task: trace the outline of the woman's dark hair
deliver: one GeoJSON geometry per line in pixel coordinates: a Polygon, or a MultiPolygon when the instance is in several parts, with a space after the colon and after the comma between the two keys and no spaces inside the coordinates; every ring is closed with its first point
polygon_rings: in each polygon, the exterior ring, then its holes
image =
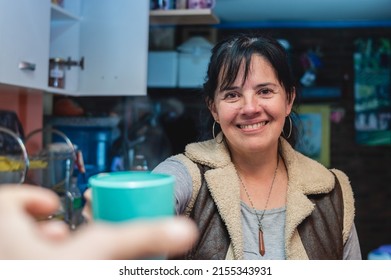
{"type": "MultiPolygon", "coordinates": [[[[244,62],[244,71],[243,83],[247,78],[251,62],[252,55],[256,54],[261,56],[267,60],[275,71],[276,77],[285,90],[289,101],[293,98],[295,90],[295,80],[292,73],[287,53],[283,46],[275,39],[264,35],[254,34],[238,34],[225,38],[217,44],[212,49],[210,61],[208,66],[206,80],[203,86],[204,101],[208,104],[213,101],[219,82],[219,78],[221,74],[220,91],[232,85],[236,78],[242,64],[244,62]]],[[[212,127],[214,120],[210,113],[206,123],[204,139],[210,139],[212,135],[212,127]]],[[[297,130],[293,122],[291,134],[286,140],[294,147],[297,135],[297,130]]],[[[288,134],[290,130],[290,122],[287,116],[283,130],[288,134]]],[[[215,134],[221,130],[217,124],[215,134]]],[[[281,136],[285,138],[284,132],[281,136]]]]}

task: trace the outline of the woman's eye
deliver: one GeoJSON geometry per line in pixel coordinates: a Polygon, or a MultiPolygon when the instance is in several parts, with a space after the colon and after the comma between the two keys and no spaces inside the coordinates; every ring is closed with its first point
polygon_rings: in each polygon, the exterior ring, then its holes
{"type": "Polygon", "coordinates": [[[269,95],[273,93],[273,90],[269,88],[264,88],[262,89],[258,92],[262,95],[269,95]]]}
{"type": "Polygon", "coordinates": [[[238,97],[238,94],[234,92],[228,92],[224,95],[224,99],[234,99],[238,97]]]}

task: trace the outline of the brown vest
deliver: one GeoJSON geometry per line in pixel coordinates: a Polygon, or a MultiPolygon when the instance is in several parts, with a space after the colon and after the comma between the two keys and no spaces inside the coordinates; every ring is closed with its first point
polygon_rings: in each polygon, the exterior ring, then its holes
{"type": "Polygon", "coordinates": [[[298,231],[303,244],[309,259],[322,260],[338,260],[343,258],[343,220],[344,212],[342,190],[339,182],[335,174],[335,187],[331,192],[326,194],[312,195],[308,197],[315,205],[314,211],[298,226],[298,231]]]}
{"type": "MultiPolygon", "coordinates": [[[[298,227],[299,234],[309,259],[320,260],[335,260],[343,258],[343,241],[342,237],[343,223],[343,200],[341,186],[335,175],[335,188],[328,194],[310,195],[309,198],[315,205],[315,209],[298,227]]],[[[175,259],[210,260],[224,260],[226,256],[230,242],[229,235],[224,222],[221,217],[204,179],[189,217],[194,220],[198,227],[200,234],[199,239],[190,251],[184,255],[175,259]]],[[[202,175],[204,170],[200,167],[202,175]]]]}

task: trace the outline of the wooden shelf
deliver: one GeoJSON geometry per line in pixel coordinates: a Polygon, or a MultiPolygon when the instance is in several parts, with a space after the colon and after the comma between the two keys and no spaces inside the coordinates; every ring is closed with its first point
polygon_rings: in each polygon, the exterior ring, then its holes
{"type": "Polygon", "coordinates": [[[200,25],[204,24],[207,25],[214,24],[218,24],[219,20],[213,13],[211,9],[179,9],[175,10],[150,10],[150,25],[200,25]]]}

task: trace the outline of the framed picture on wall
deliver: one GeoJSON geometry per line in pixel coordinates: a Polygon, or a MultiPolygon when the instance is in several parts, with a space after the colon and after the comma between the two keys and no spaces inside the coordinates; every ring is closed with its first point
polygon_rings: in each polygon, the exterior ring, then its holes
{"type": "Polygon", "coordinates": [[[391,145],[391,106],[390,81],[391,71],[388,69],[377,69],[379,70],[367,71],[364,70],[355,72],[355,115],[356,143],[369,146],[382,145],[391,145]]]}
{"type": "Polygon", "coordinates": [[[296,120],[299,132],[298,142],[295,147],[298,151],[328,167],[330,166],[330,112],[331,110],[329,105],[302,105],[298,111],[298,120],[296,120]]]}
{"type": "Polygon", "coordinates": [[[356,51],[354,54],[354,81],[355,115],[356,143],[363,145],[375,146],[376,145],[391,145],[391,50],[391,39],[387,38],[368,38],[366,39],[360,39],[356,40],[356,51]]]}

